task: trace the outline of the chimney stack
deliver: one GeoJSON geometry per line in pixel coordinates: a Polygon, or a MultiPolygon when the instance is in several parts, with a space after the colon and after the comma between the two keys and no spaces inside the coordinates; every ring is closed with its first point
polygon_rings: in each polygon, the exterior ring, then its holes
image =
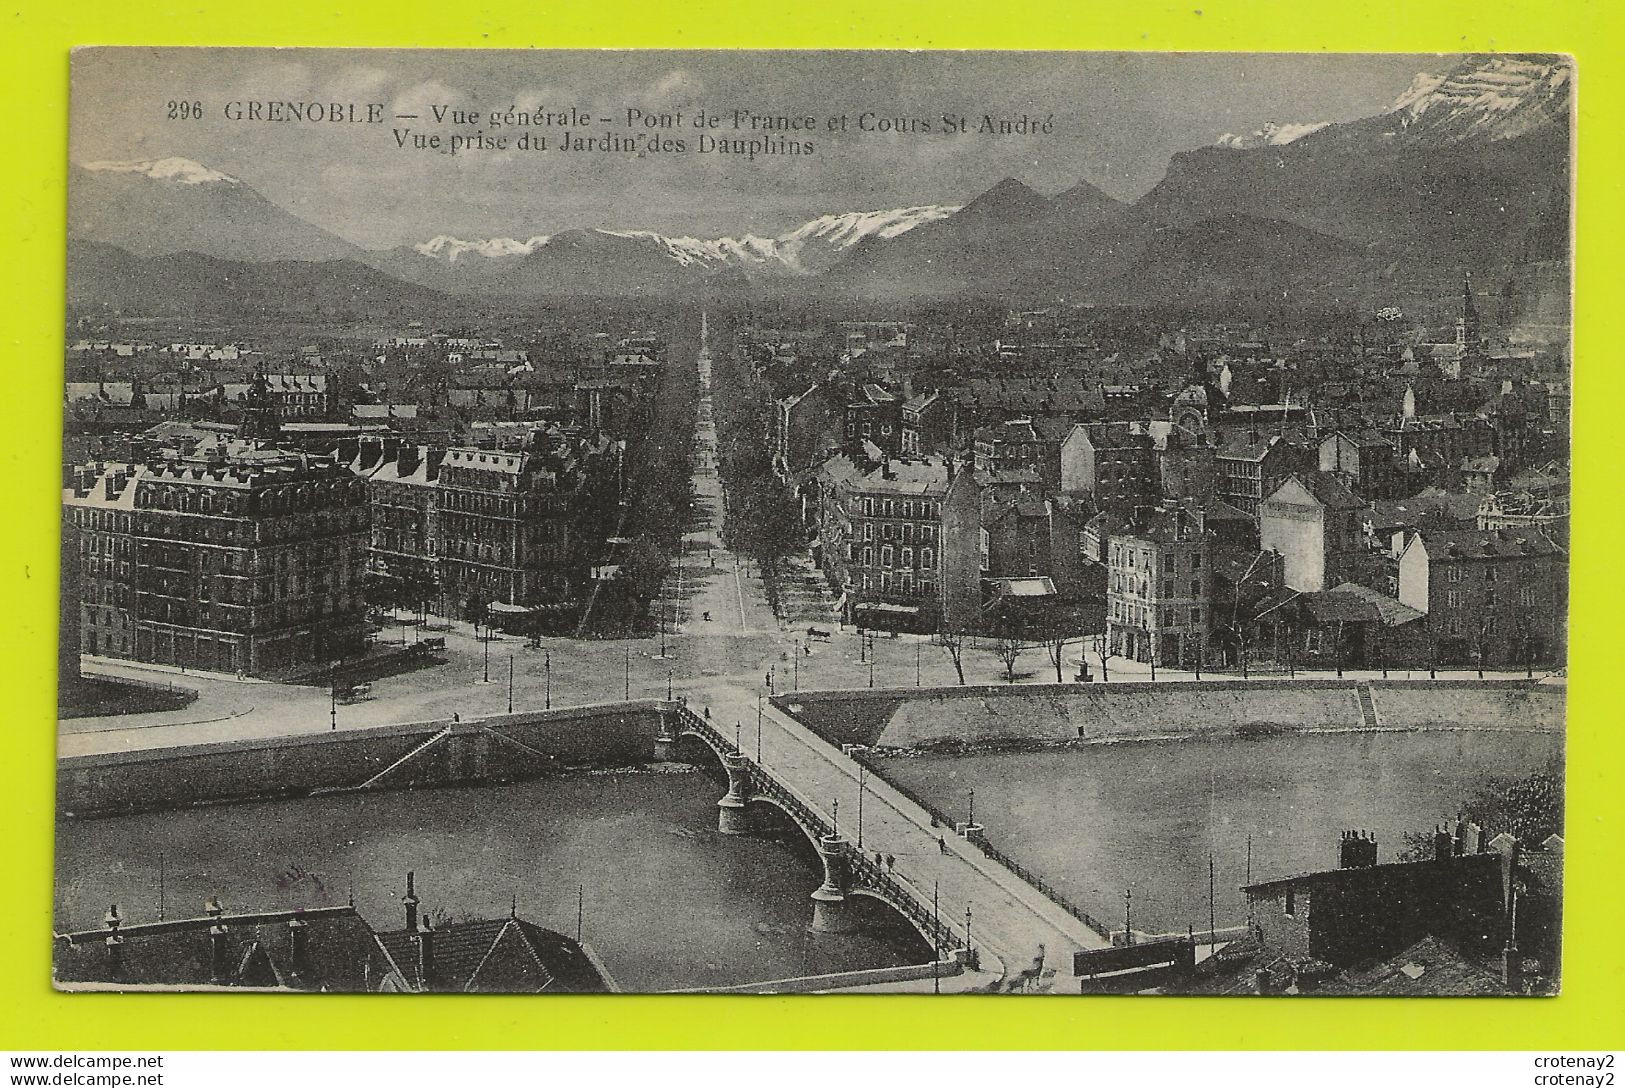
{"type": "Polygon", "coordinates": [[[416,936],[418,948],[418,981],[421,990],[428,991],[435,979],[435,929],[426,916],[422,921],[416,936]]]}
{"type": "Polygon", "coordinates": [[[1454,841],[1447,827],[1439,825],[1436,829],[1434,840],[1434,850],[1435,860],[1442,861],[1450,859],[1454,853],[1454,841]]]}
{"type": "Polygon", "coordinates": [[[406,893],[402,900],[405,913],[405,928],[408,933],[415,933],[418,928],[418,913],[419,899],[415,896],[414,881],[414,872],[409,870],[406,880],[406,893]]]}
{"type": "Polygon", "coordinates": [[[1339,852],[1339,867],[1345,869],[1372,867],[1377,864],[1377,840],[1368,833],[1356,830],[1343,832],[1339,852]]]}

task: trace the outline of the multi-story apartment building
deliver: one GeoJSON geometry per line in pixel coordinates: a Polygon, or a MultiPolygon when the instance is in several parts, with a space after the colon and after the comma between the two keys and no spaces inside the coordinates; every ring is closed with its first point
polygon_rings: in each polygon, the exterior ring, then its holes
{"type": "Polygon", "coordinates": [[[1143,430],[1127,423],[1076,424],[1060,447],[1059,486],[1064,495],[1089,495],[1100,509],[1124,513],[1156,501],[1160,494],[1158,458],[1153,437],[1143,430]]]}
{"type": "Polygon", "coordinates": [[[935,458],[884,460],[877,464],[853,464],[842,454],[820,471],[827,482],[820,522],[819,558],[833,581],[844,593],[847,621],[873,627],[934,631],[940,619],[940,572],[942,537],[942,505],[949,483],[949,465],[935,458]]]}
{"type": "Polygon", "coordinates": [[[366,552],[368,515],[363,483],[334,459],[295,454],[250,441],[224,440],[198,447],[191,455],[137,465],[89,466],[74,473],[63,502],[85,536],[81,554],[83,647],[86,651],[203,670],[252,675],[286,675],[309,671],[358,650],[365,640],[361,577],[366,552]]]}
{"type": "Polygon", "coordinates": [[[800,393],[775,400],[772,433],[773,451],[772,464],[774,472],[783,480],[799,475],[816,462],[817,456],[827,443],[832,445],[838,443],[843,419],[841,406],[829,386],[815,383],[800,393]]]}
{"type": "Polygon", "coordinates": [[[914,396],[903,403],[901,447],[904,456],[916,456],[938,453],[948,444],[951,432],[952,404],[935,389],[914,396]]]}
{"type": "Polygon", "coordinates": [[[1288,476],[1309,466],[1309,460],[1299,449],[1276,435],[1266,440],[1225,445],[1216,450],[1215,459],[1220,499],[1256,519],[1263,499],[1277,489],[1288,476]]]}
{"type": "Polygon", "coordinates": [[[844,433],[847,440],[871,442],[887,455],[895,456],[901,451],[902,433],[902,399],[887,389],[874,383],[867,383],[857,387],[848,398],[844,410],[844,433]]]}
{"type": "Polygon", "coordinates": [[[565,445],[546,450],[508,450],[467,447],[448,449],[440,467],[438,482],[439,556],[445,597],[458,613],[480,612],[493,607],[527,608],[536,604],[566,602],[574,596],[582,571],[584,535],[574,515],[585,494],[586,475],[565,445]]]}
{"type": "Polygon", "coordinates": [[[495,617],[545,613],[555,619],[575,613],[595,550],[608,534],[620,489],[622,445],[601,436],[586,436],[532,424],[475,424],[475,444],[444,449],[366,438],[345,450],[346,464],[365,484],[371,519],[370,568],[425,594],[430,608],[448,615],[495,617]]]}
{"type": "Polygon", "coordinates": [[[365,441],[350,468],[365,480],[371,527],[369,564],[373,570],[434,593],[437,600],[440,585],[439,564],[439,470],[446,451],[423,446],[365,441]]]}
{"type": "Polygon", "coordinates": [[[1111,529],[1107,545],[1107,640],[1113,654],[1172,667],[1189,668],[1204,660],[1211,617],[1212,564],[1202,511],[1193,504],[1169,504],[1142,510],[1134,517],[1121,520],[1111,529]]]}
{"type": "Polygon", "coordinates": [[[1544,531],[1532,528],[1486,530],[1424,531],[1411,535],[1399,559],[1399,602],[1426,614],[1438,662],[1508,667],[1562,660],[1565,654],[1567,555],[1544,531]]]}
{"type": "Polygon", "coordinates": [[[1339,430],[1322,438],[1318,446],[1318,466],[1321,471],[1336,473],[1354,493],[1368,501],[1392,499],[1404,496],[1408,490],[1407,475],[1392,446],[1386,439],[1369,430],[1352,429],[1348,431],[1339,430]]]}
{"type": "Polygon", "coordinates": [[[1258,510],[1260,547],[1281,554],[1284,585],[1301,593],[1328,590],[1351,577],[1356,559],[1365,551],[1363,527],[1366,504],[1353,494],[1336,474],[1325,472],[1305,472],[1291,476],[1267,497],[1258,510]]]}
{"type": "Polygon", "coordinates": [[[73,652],[127,658],[135,657],[134,501],[136,492],[130,481],[144,470],[143,466],[94,464],[64,467],[64,512],[78,539],[73,570],[63,569],[63,585],[77,587],[79,644],[73,652]]]}

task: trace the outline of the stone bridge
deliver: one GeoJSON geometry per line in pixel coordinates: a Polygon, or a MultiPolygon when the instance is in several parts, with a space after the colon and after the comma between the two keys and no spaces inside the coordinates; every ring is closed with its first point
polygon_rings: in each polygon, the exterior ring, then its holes
{"type": "Polygon", "coordinates": [[[758,715],[753,745],[744,741],[743,710],[732,691],[721,685],[708,691],[703,714],[682,702],[668,704],[655,739],[655,757],[673,760],[680,739],[690,736],[713,751],[727,777],[727,792],[718,802],[718,830],[737,835],[753,830],[753,806],[768,805],[782,811],[813,844],[823,864],[823,881],[812,894],[812,929],[827,932],[845,931],[860,922],[853,900],[867,897],[885,902],[909,921],[938,952],[938,960],[953,959],[992,989],[1050,991],[1058,972],[1070,972],[1074,952],[1111,946],[1109,937],[991,857],[971,828],[948,828],[890,785],[771,705],[749,704],[758,715]],[[718,718],[734,723],[732,730],[717,726],[718,718]]]}
{"type": "Polygon", "coordinates": [[[835,825],[746,755],[735,742],[685,706],[677,705],[663,720],[655,741],[655,758],[668,761],[676,758],[676,742],[684,736],[696,738],[716,754],[729,783],[726,794],[718,801],[718,832],[732,835],[745,834],[757,829],[752,805],[765,804],[780,810],[810,841],[823,865],[823,881],[811,895],[813,905],[810,929],[819,933],[846,933],[858,927],[852,901],[863,896],[885,903],[912,925],[932,948],[938,961],[950,956],[973,971],[977,965],[976,951],[967,938],[963,923],[956,927],[942,915],[931,889],[920,889],[855,846],[835,825]]]}

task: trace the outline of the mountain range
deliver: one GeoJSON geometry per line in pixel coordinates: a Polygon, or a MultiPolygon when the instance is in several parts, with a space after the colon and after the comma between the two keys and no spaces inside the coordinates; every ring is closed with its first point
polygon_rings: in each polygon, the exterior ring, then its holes
{"type": "MultiPolygon", "coordinates": [[[[228,297],[248,299],[256,283],[291,301],[334,289],[354,300],[424,300],[472,293],[530,298],[554,295],[659,296],[722,284],[734,290],[895,299],[957,295],[1057,297],[1078,302],[1188,302],[1258,299],[1365,303],[1407,288],[1433,292],[1470,269],[1487,285],[1516,278],[1528,288],[1531,268],[1564,269],[1568,253],[1572,68],[1563,57],[1491,56],[1465,57],[1444,73],[1423,75],[1382,114],[1350,122],[1273,122],[1173,156],[1161,181],[1133,203],[1117,201],[1086,181],[1049,197],[1012,178],[964,202],[822,215],[774,236],[691,237],[637,230],[579,229],[515,238],[462,239],[443,234],[390,250],[363,250],[265,199],[240,179],[181,158],[74,166],[70,180],[70,298],[126,308],[178,308],[214,276],[228,297]]],[[[1567,291],[1566,274],[1553,273],[1534,291],[1567,291]]]]}

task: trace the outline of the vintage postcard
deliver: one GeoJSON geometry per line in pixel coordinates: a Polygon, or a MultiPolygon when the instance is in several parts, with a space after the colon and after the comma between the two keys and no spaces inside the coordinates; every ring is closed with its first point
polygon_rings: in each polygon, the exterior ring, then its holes
{"type": "Polygon", "coordinates": [[[641,992],[1325,995],[1544,995],[1560,990],[1569,499],[1571,182],[1576,66],[1565,56],[91,48],[72,57],[54,972],[58,988],[366,992],[641,992]]]}

